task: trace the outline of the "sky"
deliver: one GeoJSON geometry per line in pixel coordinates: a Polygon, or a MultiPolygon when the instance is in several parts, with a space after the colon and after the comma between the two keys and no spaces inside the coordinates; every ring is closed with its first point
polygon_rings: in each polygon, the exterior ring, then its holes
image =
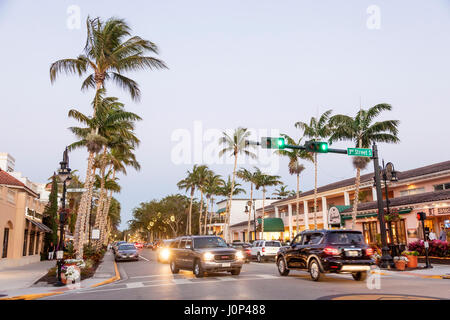
{"type": "MultiPolygon", "coordinates": [[[[129,169],[128,175],[120,177],[122,192],[116,196],[122,205],[122,229],[131,218],[133,208],[143,202],[180,192],[176,186],[195,162],[208,164],[214,171],[224,176],[232,173],[232,162],[219,163],[218,158],[210,159],[217,150],[216,135],[240,126],[252,129],[256,137],[269,134],[286,133],[298,139],[303,133],[293,125],[298,121],[307,121],[329,109],[335,113],[354,115],[360,107],[368,108],[380,103],[390,103],[394,108],[379,119],[400,119],[399,136],[402,142],[395,145],[379,144],[380,157],[402,171],[450,159],[449,137],[450,95],[450,0],[418,1],[366,1],[362,0],[332,1],[219,0],[213,1],[10,1],[0,0],[0,36],[2,40],[0,90],[0,152],[9,152],[16,160],[16,169],[35,182],[45,182],[58,167],[65,146],[73,142],[74,138],[67,128],[78,124],[66,114],[73,108],[90,115],[94,91],[80,91],[82,79],[73,75],[61,75],[52,86],[49,77],[49,65],[58,59],[75,57],[82,52],[86,36],[85,21],[87,17],[121,17],[129,23],[133,33],[158,44],[160,57],[169,66],[169,70],[143,71],[127,74],[139,83],[142,93],[140,103],[132,101],[127,93],[111,84],[106,85],[108,95],[119,97],[129,111],[138,113],[143,119],[137,126],[136,133],[142,142],[136,153],[143,169],[139,173],[129,169]],[[186,151],[180,157],[179,148],[186,151]]],[[[338,154],[319,155],[318,184],[322,185],[355,176],[350,157],[338,154]]],[[[267,163],[269,151],[259,149],[257,164],[280,177],[293,190],[297,180],[288,174],[287,160],[274,157],[267,163]]],[[[85,175],[87,152],[81,149],[70,153],[70,167],[85,175]]],[[[312,163],[305,163],[306,169],[301,176],[301,190],[306,191],[314,187],[314,172],[312,163]]],[[[352,147],[351,142],[338,142],[333,147],[341,148],[352,147]]],[[[239,164],[251,169],[249,161],[239,164]]]]}

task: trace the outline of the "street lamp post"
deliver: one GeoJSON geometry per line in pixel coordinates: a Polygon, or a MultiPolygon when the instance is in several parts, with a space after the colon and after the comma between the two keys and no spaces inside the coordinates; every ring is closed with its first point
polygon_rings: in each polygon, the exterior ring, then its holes
{"type": "Polygon", "coordinates": [[[60,226],[60,236],[57,254],[58,262],[57,260],[58,272],[58,280],[55,286],[63,286],[61,275],[62,267],[64,260],[64,239],[63,241],[64,235],[64,225],[67,218],[67,214],[65,206],[66,194],[66,182],[70,180],[70,173],[71,169],[68,167],[69,163],[68,155],[68,151],[67,146],[63,154],[63,161],[59,162],[61,167],[58,172],[58,175],[63,184],[63,189],[61,201],[60,220],[59,218],[60,226]]]}
{"type": "MultiPolygon", "coordinates": [[[[386,164],[386,167],[384,164],[384,159],[382,162],[382,167],[381,171],[385,189],[386,201],[386,211],[387,215],[390,215],[390,210],[389,205],[390,203],[388,193],[388,189],[387,182],[388,180],[394,182],[398,181],[396,174],[396,172],[392,163],[390,162],[386,164]]],[[[392,229],[391,221],[388,221],[388,228],[389,236],[391,240],[391,253],[396,256],[398,255],[398,249],[395,239],[394,241],[394,237],[392,229]]]]}
{"type": "Polygon", "coordinates": [[[382,244],[382,248],[381,267],[384,268],[393,267],[393,261],[392,257],[389,252],[389,249],[387,245],[386,234],[386,226],[384,216],[384,209],[382,195],[380,177],[380,169],[378,156],[377,145],[373,142],[373,155],[372,157],[374,164],[375,181],[377,198],[378,210],[378,216],[380,227],[381,240],[382,244]]]}

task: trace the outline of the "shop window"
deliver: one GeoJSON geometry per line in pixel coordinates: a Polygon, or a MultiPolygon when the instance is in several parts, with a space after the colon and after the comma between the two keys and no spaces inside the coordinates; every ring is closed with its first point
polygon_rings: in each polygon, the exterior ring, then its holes
{"type": "Polygon", "coordinates": [[[405,196],[418,194],[423,193],[425,192],[425,188],[423,187],[420,188],[410,189],[400,191],[400,196],[405,196]]]}
{"type": "Polygon", "coordinates": [[[450,182],[442,184],[434,185],[434,190],[437,191],[446,190],[450,189],[450,182]]]}
{"type": "Polygon", "coordinates": [[[23,249],[23,256],[26,256],[27,254],[27,250],[28,234],[28,230],[25,230],[24,233],[23,249]]]}
{"type": "Polygon", "coordinates": [[[371,221],[373,222],[362,222],[364,239],[367,244],[375,244],[376,242],[377,226],[377,222],[375,221],[371,221]]]}
{"type": "Polygon", "coordinates": [[[32,231],[30,233],[30,242],[28,250],[28,255],[33,255],[34,250],[35,238],[35,233],[36,232],[32,231]]]}
{"type": "Polygon", "coordinates": [[[8,245],[9,239],[9,228],[5,228],[4,231],[3,243],[2,258],[7,258],[8,245]]]}
{"type": "MultiPolygon", "coordinates": [[[[406,237],[405,220],[398,220],[400,221],[391,222],[390,224],[394,241],[394,244],[407,244],[406,237]]],[[[387,231],[387,239],[389,244],[393,243],[392,242],[390,238],[389,230],[385,230],[387,231]]]]}

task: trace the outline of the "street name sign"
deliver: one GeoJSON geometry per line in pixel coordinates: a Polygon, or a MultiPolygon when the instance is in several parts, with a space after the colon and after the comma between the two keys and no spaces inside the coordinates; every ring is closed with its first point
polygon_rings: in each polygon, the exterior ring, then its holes
{"type": "Polygon", "coordinates": [[[371,157],[372,157],[372,149],[366,148],[347,148],[347,154],[350,156],[371,157]]]}

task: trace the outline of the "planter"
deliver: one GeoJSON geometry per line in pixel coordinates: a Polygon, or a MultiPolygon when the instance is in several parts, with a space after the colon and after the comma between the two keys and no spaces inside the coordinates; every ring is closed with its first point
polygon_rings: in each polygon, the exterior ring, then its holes
{"type": "Polygon", "coordinates": [[[406,262],[404,261],[396,261],[395,264],[396,269],[400,271],[404,271],[406,267],[406,262]]]}
{"type": "Polygon", "coordinates": [[[408,260],[407,267],[410,268],[417,268],[418,264],[418,257],[419,256],[409,255],[407,256],[409,261],[408,260]]]}

